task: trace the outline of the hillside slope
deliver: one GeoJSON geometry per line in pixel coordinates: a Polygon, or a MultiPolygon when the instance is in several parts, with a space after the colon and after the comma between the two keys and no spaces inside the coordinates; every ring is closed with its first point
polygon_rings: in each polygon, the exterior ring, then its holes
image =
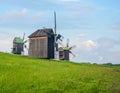
{"type": "Polygon", "coordinates": [[[0,93],[120,93],[120,67],[115,67],[98,65],[84,64],[79,64],[70,62],[60,61],[48,60],[40,59],[36,59],[24,56],[13,55],[13,54],[0,53],[0,93]]]}

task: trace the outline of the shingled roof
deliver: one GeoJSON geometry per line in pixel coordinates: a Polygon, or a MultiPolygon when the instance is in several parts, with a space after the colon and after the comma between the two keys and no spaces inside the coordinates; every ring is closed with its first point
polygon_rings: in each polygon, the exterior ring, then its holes
{"type": "Polygon", "coordinates": [[[23,39],[22,39],[19,37],[15,37],[13,41],[15,43],[19,43],[23,44],[24,43],[23,39]]]}
{"type": "Polygon", "coordinates": [[[54,35],[53,29],[49,28],[44,28],[46,29],[39,29],[30,35],[29,38],[36,37],[49,36],[54,35]]]}

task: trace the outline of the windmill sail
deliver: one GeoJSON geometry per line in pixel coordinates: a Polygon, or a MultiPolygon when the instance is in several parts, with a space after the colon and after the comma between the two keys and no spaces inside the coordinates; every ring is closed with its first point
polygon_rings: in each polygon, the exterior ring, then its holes
{"type": "Polygon", "coordinates": [[[69,46],[69,39],[67,39],[66,47],[68,48],[69,46]]]}
{"type": "Polygon", "coordinates": [[[57,59],[58,57],[57,58],[58,54],[57,51],[58,53],[58,43],[56,41],[57,36],[56,25],[56,12],[54,10],[54,58],[57,59]]]}
{"type": "Polygon", "coordinates": [[[60,40],[61,41],[62,41],[64,37],[62,35],[58,34],[56,38],[56,41],[60,40]]]}
{"type": "Polygon", "coordinates": [[[25,32],[23,35],[23,42],[25,38],[25,32]]]}
{"type": "Polygon", "coordinates": [[[54,26],[55,24],[54,31],[55,36],[57,34],[56,31],[56,12],[54,10],[54,26]]]}

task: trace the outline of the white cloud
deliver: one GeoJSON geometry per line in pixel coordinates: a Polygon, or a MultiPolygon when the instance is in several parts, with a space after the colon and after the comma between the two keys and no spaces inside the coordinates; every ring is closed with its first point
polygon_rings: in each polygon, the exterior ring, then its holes
{"type": "Polygon", "coordinates": [[[20,10],[11,10],[7,12],[4,14],[3,15],[1,19],[2,20],[4,21],[2,22],[9,23],[22,24],[30,24],[31,22],[31,24],[40,21],[38,20],[42,20],[40,19],[45,15],[41,12],[34,12],[34,15],[31,10],[31,13],[30,10],[26,8],[24,8],[20,10]]]}
{"type": "Polygon", "coordinates": [[[83,43],[83,45],[85,45],[87,47],[96,47],[97,45],[93,40],[89,40],[83,43]]]}
{"type": "Polygon", "coordinates": [[[77,56],[71,60],[75,61],[74,60],[78,62],[84,62],[99,63],[105,63],[110,62],[115,64],[116,62],[116,64],[120,63],[119,61],[120,59],[120,46],[119,39],[116,40],[111,38],[100,38],[96,40],[91,40],[83,41],[80,39],[74,39],[74,45],[75,43],[77,47],[73,50],[73,53],[77,56]]]}
{"type": "Polygon", "coordinates": [[[24,17],[28,16],[29,12],[30,11],[26,8],[23,9],[19,11],[15,10],[12,10],[5,13],[3,17],[6,21],[19,19],[20,17],[20,19],[24,17]]]}
{"type": "Polygon", "coordinates": [[[0,39],[0,51],[5,52],[11,52],[12,45],[12,41],[9,39],[0,39]]]}
{"type": "Polygon", "coordinates": [[[88,40],[83,42],[77,43],[77,46],[78,50],[81,49],[79,50],[87,52],[91,51],[97,47],[97,43],[94,41],[92,40],[88,40]]]}

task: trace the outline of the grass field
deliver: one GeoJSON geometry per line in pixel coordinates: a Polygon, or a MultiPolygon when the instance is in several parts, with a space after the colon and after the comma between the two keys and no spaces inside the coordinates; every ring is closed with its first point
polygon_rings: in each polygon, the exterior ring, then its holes
{"type": "Polygon", "coordinates": [[[120,93],[120,67],[118,66],[111,66],[95,65],[82,63],[80,64],[64,61],[47,60],[41,59],[36,59],[24,56],[13,55],[4,53],[0,53],[0,93],[120,93]]]}

